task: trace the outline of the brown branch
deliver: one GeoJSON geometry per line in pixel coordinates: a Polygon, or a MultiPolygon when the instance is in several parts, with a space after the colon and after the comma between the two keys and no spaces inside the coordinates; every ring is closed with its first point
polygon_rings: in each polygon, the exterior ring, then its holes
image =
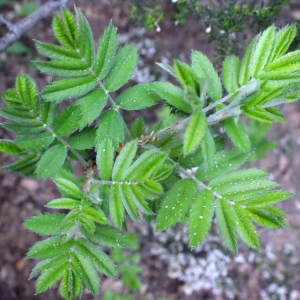
{"type": "Polygon", "coordinates": [[[4,24],[9,30],[9,32],[3,36],[0,40],[0,53],[4,51],[8,47],[21,37],[24,33],[34,26],[38,22],[52,13],[52,12],[61,7],[65,7],[70,0],[51,0],[43,5],[31,14],[17,23],[13,24],[3,18],[3,16],[0,16],[0,23],[4,24]]]}

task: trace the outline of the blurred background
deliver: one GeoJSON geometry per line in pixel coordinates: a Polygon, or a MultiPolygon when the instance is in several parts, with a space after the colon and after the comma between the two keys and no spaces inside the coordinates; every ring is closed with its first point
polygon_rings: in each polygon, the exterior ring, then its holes
{"type": "MultiPolygon", "coordinates": [[[[114,251],[110,253],[118,265],[120,280],[103,278],[99,299],[148,299],[192,299],[235,299],[239,300],[252,299],[293,300],[300,299],[300,110],[300,102],[281,107],[287,122],[270,126],[247,121],[247,129],[255,149],[251,158],[252,164],[270,173],[271,179],[280,183],[283,189],[295,193],[293,197],[278,205],[287,213],[287,228],[277,231],[258,229],[261,240],[261,252],[255,252],[240,244],[238,256],[231,255],[221,244],[215,231],[194,251],[189,250],[186,228],[178,226],[161,233],[155,233],[152,224],[136,225],[130,223],[128,238],[132,240],[134,245],[131,249],[114,251]]],[[[120,44],[133,43],[140,54],[140,61],[130,84],[147,81],[166,80],[167,76],[154,62],[170,63],[177,58],[188,62],[192,48],[201,51],[211,59],[220,71],[222,59],[228,54],[242,55],[252,37],[274,22],[279,27],[297,22],[298,35],[291,47],[300,50],[300,0],[245,1],[205,0],[201,1],[185,0],[71,0],[67,7],[74,12],[74,5],[81,9],[90,23],[96,42],[110,21],[118,28],[120,44]]],[[[44,204],[60,195],[51,181],[38,181],[12,173],[0,171],[0,300],[59,299],[57,288],[35,296],[35,279],[28,281],[29,273],[36,263],[25,259],[26,252],[39,237],[23,228],[22,223],[31,216],[46,211],[44,204]]],[[[36,80],[40,89],[52,79],[48,76],[39,73],[30,61],[45,59],[36,51],[33,39],[55,43],[51,28],[52,13],[25,33],[19,40],[0,54],[0,93],[13,86],[18,73],[28,73],[36,80]]],[[[48,1],[29,1],[0,0],[0,15],[14,24],[48,1]]],[[[135,112],[125,116],[129,123],[142,114],[151,125],[160,118],[166,119],[167,111],[158,106],[150,110],[135,112]]],[[[0,139],[10,139],[13,135],[0,127],[0,139]]],[[[0,167],[14,160],[0,153],[0,167]]],[[[0,21],[0,38],[8,31],[0,21]]],[[[82,299],[96,299],[85,292],[82,299]]]]}

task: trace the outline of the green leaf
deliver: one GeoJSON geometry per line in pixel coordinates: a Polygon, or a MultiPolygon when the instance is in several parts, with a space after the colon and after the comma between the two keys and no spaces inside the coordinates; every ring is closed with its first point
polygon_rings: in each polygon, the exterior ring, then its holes
{"type": "Polygon", "coordinates": [[[106,246],[106,247],[120,249],[126,247],[128,247],[128,242],[126,238],[119,232],[111,227],[105,225],[97,224],[96,230],[95,230],[94,234],[91,234],[86,231],[83,231],[83,234],[90,240],[95,243],[106,246]]]}
{"type": "Polygon", "coordinates": [[[124,207],[123,207],[121,198],[118,190],[118,186],[117,184],[113,184],[110,189],[109,200],[109,213],[112,221],[115,226],[120,228],[122,226],[124,219],[124,207]]]}
{"type": "Polygon", "coordinates": [[[243,152],[248,152],[250,151],[251,143],[246,131],[240,121],[236,121],[232,116],[231,118],[227,118],[226,120],[221,121],[221,126],[223,127],[235,146],[240,148],[243,152]]]}
{"type": "Polygon", "coordinates": [[[95,146],[95,141],[96,129],[93,127],[88,127],[81,130],[83,131],[78,131],[70,135],[67,140],[68,145],[74,149],[82,150],[89,149],[90,149],[95,146]]]}
{"type": "Polygon", "coordinates": [[[13,155],[18,155],[22,153],[23,152],[14,141],[8,140],[0,140],[0,152],[1,152],[13,155]]]}
{"type": "Polygon", "coordinates": [[[93,36],[90,25],[89,24],[86,18],[82,13],[80,10],[75,7],[75,11],[79,22],[79,29],[78,33],[75,38],[75,43],[77,50],[78,48],[81,54],[82,54],[83,58],[87,65],[91,68],[93,68],[95,61],[95,53],[93,36]]]}
{"type": "Polygon", "coordinates": [[[193,72],[193,71],[189,65],[180,61],[176,60],[174,62],[174,69],[176,73],[176,77],[182,85],[184,88],[191,87],[195,88],[196,86],[195,75],[193,72]]]}
{"type": "Polygon", "coordinates": [[[163,164],[167,156],[167,152],[163,152],[157,153],[156,149],[152,149],[150,150],[145,152],[126,170],[122,177],[123,182],[124,181],[128,181],[143,180],[150,177],[155,170],[161,165],[163,164]]]}
{"type": "Polygon", "coordinates": [[[137,110],[141,109],[155,105],[160,98],[160,96],[155,93],[151,88],[151,84],[147,83],[142,83],[144,84],[139,84],[127,89],[118,96],[116,100],[116,104],[123,109],[130,110],[137,110]]]}
{"type": "Polygon", "coordinates": [[[117,43],[117,30],[111,23],[104,31],[103,35],[102,36],[99,40],[99,45],[97,53],[95,66],[94,71],[97,78],[101,79],[105,78],[107,74],[111,68],[113,63],[114,63],[114,58],[117,48],[118,44],[117,43]]]}
{"type": "Polygon", "coordinates": [[[64,46],[68,49],[75,49],[74,45],[74,41],[70,35],[70,32],[68,32],[68,28],[65,24],[58,16],[54,15],[53,19],[52,20],[52,27],[55,38],[57,39],[60,44],[64,46]]]}
{"type": "Polygon", "coordinates": [[[266,207],[257,208],[251,207],[246,209],[250,217],[258,224],[265,227],[273,229],[277,229],[282,228],[286,226],[286,224],[284,220],[285,215],[283,216],[279,216],[275,213],[274,213],[273,209],[277,209],[275,207],[271,207],[265,206],[266,207]]]}
{"type": "Polygon", "coordinates": [[[95,87],[97,83],[96,79],[94,75],[87,75],[82,77],[76,78],[67,78],[58,80],[53,82],[45,87],[42,92],[42,96],[46,101],[50,101],[58,103],[68,98],[74,98],[85,95],[89,92],[95,87]]]}
{"type": "Polygon", "coordinates": [[[214,192],[216,192],[226,199],[237,199],[243,197],[247,197],[247,192],[258,194],[261,189],[267,189],[275,187],[277,185],[276,183],[266,179],[269,174],[257,169],[254,168],[250,169],[245,169],[234,172],[229,173],[224,176],[222,175],[212,180],[209,185],[214,192]]]}
{"type": "Polygon", "coordinates": [[[31,121],[29,122],[8,122],[2,123],[2,127],[17,134],[24,133],[38,133],[44,131],[44,127],[42,123],[39,121],[31,121]]]}
{"type": "Polygon", "coordinates": [[[276,71],[281,73],[298,71],[299,70],[300,60],[300,50],[296,50],[278,58],[268,65],[266,69],[266,72],[271,71],[276,71]]]}
{"type": "Polygon", "coordinates": [[[285,53],[288,49],[290,45],[295,37],[297,33],[297,31],[296,24],[292,24],[294,25],[287,26],[278,31],[275,36],[275,41],[270,54],[269,58],[269,62],[275,61],[274,60],[278,57],[279,57],[285,53]]]}
{"type": "Polygon", "coordinates": [[[50,125],[51,124],[53,120],[57,110],[57,106],[55,103],[51,102],[45,102],[44,100],[41,113],[41,120],[43,123],[44,124],[50,125]]]}
{"type": "Polygon", "coordinates": [[[184,217],[194,199],[195,199],[197,192],[197,186],[196,182],[189,178],[178,181],[174,186],[173,186],[171,190],[167,192],[161,204],[160,210],[158,212],[156,223],[156,230],[161,231],[168,228],[172,225],[177,223],[183,217],[184,217]]]}
{"type": "Polygon", "coordinates": [[[52,237],[36,243],[35,244],[35,245],[31,247],[28,253],[27,254],[27,258],[49,258],[54,257],[58,255],[61,255],[66,252],[69,252],[72,246],[74,246],[74,240],[70,239],[65,242],[62,241],[60,237],[52,237]]]}
{"type": "Polygon", "coordinates": [[[194,151],[199,145],[207,129],[207,125],[206,118],[205,114],[200,110],[196,111],[194,111],[192,115],[184,135],[184,143],[183,147],[184,153],[185,156],[190,153],[194,151]]]}
{"type": "Polygon", "coordinates": [[[79,121],[79,128],[82,129],[86,126],[92,124],[95,119],[99,117],[102,111],[106,104],[107,100],[107,95],[104,91],[103,89],[95,89],[76,101],[76,105],[79,106],[81,113],[81,117],[79,121]]]}
{"type": "Polygon", "coordinates": [[[67,155],[67,150],[65,146],[61,144],[60,144],[53,146],[46,151],[42,156],[39,161],[35,172],[38,179],[45,179],[54,175],[63,165],[67,155]]]}
{"type": "Polygon", "coordinates": [[[104,85],[106,89],[111,92],[115,91],[125,84],[131,77],[133,71],[137,64],[137,53],[133,45],[126,45],[118,51],[116,58],[112,67],[109,73],[106,77],[104,81],[104,85]]]}
{"type": "Polygon", "coordinates": [[[69,264],[68,260],[64,260],[66,261],[63,261],[59,264],[52,265],[50,266],[46,269],[42,271],[42,273],[38,279],[36,285],[36,292],[39,293],[45,291],[54,285],[58,280],[62,278],[65,272],[67,271],[69,264]]]}
{"type": "Polygon", "coordinates": [[[76,241],[76,247],[82,256],[88,259],[89,259],[89,261],[93,263],[93,264],[99,272],[104,274],[108,277],[116,277],[116,273],[115,266],[112,260],[103,252],[98,249],[95,245],[88,241],[82,238],[78,238],[76,241]]]}
{"type": "Polygon", "coordinates": [[[214,164],[213,168],[212,168],[207,171],[205,171],[205,165],[201,165],[196,172],[196,176],[198,180],[203,181],[210,180],[215,178],[223,174],[225,174],[231,171],[236,169],[247,160],[249,154],[241,152],[238,148],[232,148],[234,149],[230,149],[218,152],[215,156],[214,160],[214,164]]]}
{"type": "Polygon", "coordinates": [[[188,222],[188,226],[189,240],[192,247],[196,247],[200,243],[202,242],[207,235],[212,223],[214,212],[214,196],[211,191],[205,189],[200,192],[196,198],[196,199],[190,210],[190,214],[188,222]]]}
{"type": "Polygon", "coordinates": [[[280,202],[292,196],[292,194],[286,191],[282,190],[277,190],[273,191],[269,191],[266,193],[260,194],[253,197],[237,200],[236,199],[235,203],[244,205],[248,207],[260,207],[280,202]]]}
{"type": "Polygon", "coordinates": [[[76,36],[77,36],[78,30],[77,26],[76,21],[72,13],[68,10],[64,8],[62,8],[61,15],[62,15],[62,19],[65,25],[68,35],[71,39],[71,40],[75,40],[76,36]]]}
{"type": "Polygon", "coordinates": [[[34,64],[38,70],[45,74],[61,76],[62,77],[81,77],[89,74],[90,73],[90,69],[87,65],[86,63],[81,60],[71,60],[65,61],[49,61],[45,62],[35,61],[34,64]]]}
{"type": "Polygon", "coordinates": [[[212,80],[212,84],[208,87],[207,92],[207,93],[211,99],[216,100],[214,101],[219,100],[222,96],[222,87],[220,79],[217,73],[212,64],[206,56],[202,53],[198,51],[192,51],[191,58],[192,63],[192,67],[195,73],[199,79],[202,78],[208,78],[212,80]]]}
{"type": "Polygon", "coordinates": [[[38,90],[35,82],[29,75],[21,74],[23,75],[18,75],[16,79],[16,90],[25,106],[31,110],[36,114],[38,114],[40,106],[38,96],[38,90]]]}
{"type": "Polygon", "coordinates": [[[62,278],[59,291],[61,296],[65,299],[71,300],[77,298],[80,294],[82,290],[82,284],[79,277],[70,269],[67,269],[64,274],[63,278],[62,278]]]}
{"type": "Polygon", "coordinates": [[[56,256],[52,258],[44,259],[41,261],[32,269],[29,279],[31,279],[36,275],[47,269],[48,267],[52,267],[54,265],[59,265],[68,260],[69,256],[68,252],[64,253],[64,254],[56,256]]]}
{"type": "Polygon", "coordinates": [[[119,143],[122,143],[124,140],[124,127],[123,120],[119,113],[113,109],[109,109],[104,113],[100,119],[98,127],[96,134],[96,142],[97,144],[102,142],[103,140],[107,139],[111,139],[114,149],[118,149],[119,143]]]}
{"type": "Polygon", "coordinates": [[[224,61],[223,60],[222,77],[223,83],[225,88],[228,93],[234,93],[239,87],[239,80],[240,62],[239,58],[236,56],[233,55],[226,57],[224,61]]]}
{"type": "Polygon", "coordinates": [[[62,112],[56,115],[51,126],[55,134],[60,135],[58,136],[63,136],[77,129],[81,114],[80,109],[79,107],[75,105],[76,106],[70,106],[63,109],[62,112]]]}
{"type": "Polygon", "coordinates": [[[40,7],[39,6],[39,5],[33,1],[30,1],[30,2],[23,4],[17,12],[18,15],[23,16],[27,16],[31,14],[40,7]]]}
{"type": "Polygon", "coordinates": [[[213,137],[209,129],[209,127],[205,132],[205,133],[201,142],[202,151],[204,160],[205,168],[206,166],[206,171],[210,169],[214,166],[214,160],[216,149],[215,142],[213,137]]]}
{"type": "Polygon", "coordinates": [[[121,151],[117,157],[113,168],[112,175],[112,180],[117,181],[121,180],[124,174],[130,166],[136,154],[137,148],[137,144],[136,140],[132,140],[123,147],[121,151]]]}
{"type": "Polygon", "coordinates": [[[73,251],[71,254],[71,263],[72,269],[74,272],[86,286],[91,293],[95,296],[98,295],[99,291],[99,278],[95,269],[93,265],[90,260],[85,257],[77,251],[73,251]]]}
{"type": "Polygon", "coordinates": [[[21,148],[21,149],[30,150],[34,150],[44,148],[51,144],[54,139],[54,137],[52,133],[45,131],[43,132],[18,135],[15,140],[17,146],[21,148]]]}
{"type": "Polygon", "coordinates": [[[165,100],[171,105],[184,112],[188,113],[192,113],[192,108],[189,103],[187,103],[184,99],[184,91],[178,87],[171,84],[172,83],[164,82],[154,82],[150,84],[150,86],[161,98],[165,100]]]}
{"type": "Polygon", "coordinates": [[[249,217],[249,215],[245,209],[237,205],[233,205],[232,207],[235,213],[236,217],[236,223],[235,221],[237,232],[244,242],[250,247],[256,250],[259,250],[260,246],[258,234],[257,234],[255,226],[254,226],[249,217]]]}
{"type": "Polygon", "coordinates": [[[34,170],[35,172],[37,162],[41,159],[40,158],[37,154],[29,154],[31,155],[27,155],[13,163],[2,167],[1,169],[13,171],[28,176],[33,175],[34,170]]]}
{"type": "Polygon", "coordinates": [[[166,71],[174,77],[176,78],[177,77],[174,68],[167,64],[161,63],[156,63],[158,66],[166,71]]]}
{"type": "Polygon", "coordinates": [[[55,213],[52,214],[47,212],[43,214],[39,214],[33,217],[32,217],[24,222],[24,226],[31,231],[37,233],[41,235],[58,235],[60,232],[59,228],[61,223],[65,216],[65,214],[55,213]]]}
{"type": "Polygon", "coordinates": [[[35,41],[35,44],[39,52],[51,59],[56,60],[72,60],[76,61],[81,58],[81,55],[74,49],[66,49],[65,47],[52,44],[48,44],[39,42],[40,41],[35,41]]]}
{"type": "Polygon", "coordinates": [[[64,174],[59,173],[53,180],[62,195],[67,198],[81,199],[83,195],[83,194],[77,183],[73,178],[70,178],[71,174],[66,172],[66,176],[61,176],[64,174]],[[70,176],[67,175],[70,174],[70,176]]]}
{"type": "Polygon", "coordinates": [[[130,193],[128,189],[127,189],[122,185],[118,185],[118,192],[122,201],[123,205],[124,206],[126,211],[131,219],[136,222],[139,222],[139,218],[137,212],[137,211],[130,193]]]}
{"type": "Polygon", "coordinates": [[[265,109],[261,107],[255,107],[253,108],[244,110],[245,115],[246,115],[251,118],[257,120],[261,122],[269,123],[273,123],[277,120],[276,119],[273,114],[271,114],[265,109]]]}
{"type": "Polygon", "coordinates": [[[47,203],[46,207],[50,208],[59,209],[69,209],[78,208],[81,204],[81,202],[80,201],[69,198],[61,198],[57,199],[54,199],[47,203]]]}
{"type": "Polygon", "coordinates": [[[250,67],[251,76],[255,78],[258,75],[263,71],[268,61],[270,53],[271,53],[273,46],[275,38],[275,28],[273,24],[272,26],[268,27],[261,35],[258,40],[255,47],[255,50],[251,58],[250,67]]]}
{"type": "Polygon", "coordinates": [[[36,118],[31,112],[27,111],[16,111],[18,110],[13,111],[12,109],[5,108],[1,108],[3,109],[0,109],[0,115],[9,120],[10,120],[18,122],[29,122],[36,121],[36,118]]]}
{"type": "Polygon", "coordinates": [[[132,140],[133,139],[141,137],[145,132],[145,123],[143,118],[139,117],[132,123],[130,131],[131,135],[132,140]]]}
{"type": "Polygon", "coordinates": [[[84,215],[88,218],[98,223],[105,224],[107,224],[107,220],[104,214],[100,209],[96,209],[92,207],[83,207],[81,211],[81,218],[83,214],[84,215]]]}
{"type": "Polygon", "coordinates": [[[250,69],[251,71],[250,65],[252,56],[255,50],[256,43],[258,39],[259,36],[256,36],[251,42],[247,48],[247,49],[241,62],[239,76],[239,82],[240,86],[243,86],[247,84],[250,79],[250,69]]]}
{"type": "Polygon", "coordinates": [[[148,203],[145,201],[144,196],[146,199],[146,195],[144,194],[139,193],[139,189],[134,185],[123,185],[122,188],[125,194],[128,198],[132,199],[134,203],[137,207],[139,209],[145,214],[150,215],[148,214],[153,214],[151,209],[149,208],[148,203]]]}
{"type": "Polygon", "coordinates": [[[5,50],[5,53],[10,54],[16,55],[20,55],[27,54],[32,52],[30,48],[28,47],[23,43],[19,41],[16,41],[5,50]]]}
{"type": "Polygon", "coordinates": [[[230,251],[235,252],[236,252],[237,241],[235,229],[235,221],[234,214],[232,208],[228,203],[227,200],[221,199],[219,198],[216,202],[216,212],[217,222],[219,230],[220,235],[223,241],[230,251]]]}

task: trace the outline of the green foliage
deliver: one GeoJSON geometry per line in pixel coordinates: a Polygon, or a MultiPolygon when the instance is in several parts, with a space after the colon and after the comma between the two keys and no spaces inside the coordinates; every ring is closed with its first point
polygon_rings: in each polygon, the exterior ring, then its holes
{"type": "Polygon", "coordinates": [[[51,60],[34,64],[43,72],[61,77],[47,85],[40,94],[32,77],[22,74],[17,76],[15,87],[3,93],[3,103],[0,114],[7,121],[2,124],[4,128],[16,134],[15,140],[0,140],[0,151],[21,157],[14,162],[1,168],[39,179],[52,179],[62,196],[47,203],[47,209],[63,209],[63,212],[37,214],[23,224],[30,230],[46,237],[29,250],[27,257],[41,260],[32,271],[30,278],[38,275],[36,289],[37,293],[47,290],[60,280],[59,294],[65,299],[80,298],[85,287],[94,295],[98,295],[100,283],[99,273],[114,278],[118,271],[125,285],[134,291],[141,286],[138,276],[142,269],[134,264],[140,259],[136,254],[129,264],[116,266],[102,248],[112,249],[112,258],[123,264],[125,259],[121,248],[136,244],[124,235],[129,219],[136,222],[155,220],[157,231],[164,230],[177,223],[187,224],[190,244],[194,249],[207,236],[215,218],[221,239],[229,250],[236,252],[239,238],[250,247],[258,250],[260,246],[255,224],[272,229],[285,227],[285,213],[272,205],[289,198],[291,194],[277,188],[278,184],[268,179],[268,174],[255,168],[245,169],[242,165],[249,160],[252,146],[258,146],[244,128],[242,114],[260,122],[281,122],[285,119],[276,106],[293,102],[300,98],[299,51],[285,53],[296,34],[294,25],[279,30],[272,25],[252,41],[241,60],[236,56],[229,56],[223,61],[222,80],[206,56],[196,50],[191,53],[191,64],[175,60],[173,66],[158,64],[177,80],[179,86],[166,82],[147,83],[125,87],[137,62],[137,54],[132,44],[118,48],[116,30],[111,23],[100,39],[99,47],[95,50],[90,27],[85,17],[76,9],[76,19],[69,11],[62,9],[61,17],[55,16],[52,23],[53,33],[60,45],[37,43],[38,50],[51,60]],[[155,106],[161,98],[177,120],[165,127],[161,121],[149,129],[143,117],[135,120],[129,130],[122,114],[126,112],[155,106]],[[87,174],[79,179],[75,175],[71,166],[74,161],[80,163],[87,174]],[[216,133],[215,125],[220,123],[225,130],[228,143],[216,133]],[[112,93],[122,88],[122,92],[112,93]]]}
{"type": "Polygon", "coordinates": [[[230,54],[240,55],[244,49],[245,44],[244,42],[247,38],[250,30],[256,34],[264,29],[274,23],[281,9],[290,0],[274,0],[270,2],[263,2],[258,4],[257,1],[235,1],[233,0],[216,2],[211,0],[208,4],[203,4],[196,0],[182,0],[165,2],[158,0],[144,0],[140,1],[134,0],[130,0],[131,8],[131,12],[130,17],[143,27],[149,30],[155,29],[160,32],[159,23],[166,19],[171,18],[176,26],[186,23],[186,21],[194,17],[202,23],[206,28],[206,34],[208,42],[213,43],[216,54],[216,60],[219,66],[222,59],[230,54]]]}

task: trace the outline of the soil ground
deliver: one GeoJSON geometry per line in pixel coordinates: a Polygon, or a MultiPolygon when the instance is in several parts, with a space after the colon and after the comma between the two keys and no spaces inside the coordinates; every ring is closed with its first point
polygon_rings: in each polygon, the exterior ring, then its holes
{"type": "MultiPolygon", "coordinates": [[[[38,213],[46,211],[44,205],[49,201],[59,196],[52,182],[48,181],[38,181],[7,172],[0,172],[0,299],[5,300],[58,299],[57,289],[53,289],[35,297],[34,280],[28,281],[29,273],[36,262],[23,259],[28,249],[39,237],[27,231],[21,224],[29,217],[38,213]]],[[[274,252],[282,250],[283,245],[292,245],[295,254],[300,253],[300,220],[299,215],[300,209],[300,102],[282,108],[287,123],[274,125],[268,139],[277,141],[276,149],[265,154],[265,158],[257,164],[265,171],[271,173],[272,178],[281,184],[283,188],[293,193],[293,197],[279,206],[286,211],[288,227],[279,231],[260,230],[261,242],[263,248],[271,247],[274,252]]],[[[169,19],[160,24],[161,32],[154,32],[143,33],[140,39],[148,38],[154,41],[157,53],[151,58],[159,62],[161,57],[168,55],[175,57],[180,55],[188,60],[191,49],[197,49],[212,57],[212,47],[205,41],[204,28],[194,19],[189,19],[184,26],[175,27],[169,19]]],[[[28,73],[36,79],[40,88],[51,78],[39,73],[28,63],[30,59],[38,58],[32,39],[48,42],[53,40],[50,27],[51,16],[40,22],[20,39],[31,49],[31,53],[21,56],[5,54],[0,55],[3,65],[0,69],[0,92],[13,86],[16,75],[22,72],[28,73]]],[[[128,20],[129,11],[126,1],[118,6],[113,5],[107,0],[73,0],[69,6],[71,9],[74,4],[81,9],[89,21],[96,39],[100,36],[110,20],[117,26],[122,40],[129,40],[137,26],[128,20]]],[[[210,296],[200,293],[185,297],[180,288],[181,283],[166,276],[167,266],[161,261],[146,253],[143,259],[144,266],[142,295],[146,295],[148,299],[158,299],[158,297],[168,297],[172,299],[220,299],[215,296],[210,296]]],[[[287,262],[278,257],[274,264],[274,269],[284,272],[289,270],[289,283],[295,291],[300,291],[300,282],[299,259],[296,254],[291,261],[287,262]]],[[[256,269],[247,268],[249,279],[246,286],[235,298],[240,300],[251,299],[262,299],[258,292],[261,283],[255,276],[256,269]]],[[[300,14],[300,4],[296,0],[286,6],[281,15],[280,24],[292,23],[300,14]]],[[[114,287],[118,290],[119,282],[103,279],[102,290],[106,287],[114,287]]],[[[12,159],[4,155],[0,155],[0,166],[7,164],[12,159]]],[[[0,129],[0,139],[11,138],[10,134],[0,129]]],[[[154,121],[150,111],[144,114],[150,121],[154,121]]],[[[83,299],[95,299],[86,294],[83,299]]],[[[233,276],[239,276],[238,270],[233,276]]],[[[129,117],[135,118],[136,114],[129,117]]],[[[140,299],[138,294],[135,299],[140,299]]]]}

